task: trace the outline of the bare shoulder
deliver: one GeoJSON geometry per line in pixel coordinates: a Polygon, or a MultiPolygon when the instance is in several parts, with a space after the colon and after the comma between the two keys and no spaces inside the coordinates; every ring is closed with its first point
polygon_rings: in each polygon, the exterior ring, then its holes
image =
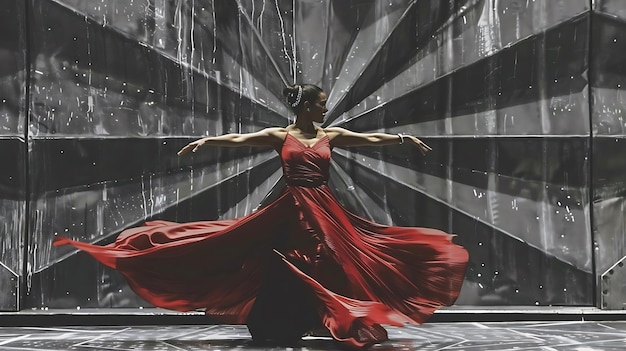
{"type": "Polygon", "coordinates": [[[269,127],[271,128],[266,128],[261,131],[263,132],[267,135],[278,137],[284,137],[285,135],[288,131],[288,129],[283,127],[269,127]]]}
{"type": "Polygon", "coordinates": [[[328,136],[328,138],[332,140],[333,139],[338,136],[343,135],[344,135],[349,132],[348,130],[340,127],[328,127],[330,128],[325,128],[324,131],[328,136]]]}
{"type": "Polygon", "coordinates": [[[267,128],[261,131],[266,135],[267,138],[271,139],[271,144],[272,144],[274,148],[279,149],[282,145],[287,135],[288,131],[288,129],[283,127],[270,127],[272,128],[267,128]]]}

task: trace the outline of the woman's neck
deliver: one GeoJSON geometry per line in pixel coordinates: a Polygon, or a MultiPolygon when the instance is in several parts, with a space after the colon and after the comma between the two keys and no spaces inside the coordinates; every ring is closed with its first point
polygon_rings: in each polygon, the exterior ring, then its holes
{"type": "Polygon", "coordinates": [[[315,125],[309,120],[309,121],[298,118],[295,123],[295,127],[299,129],[302,133],[311,134],[317,134],[317,129],[315,125]]]}

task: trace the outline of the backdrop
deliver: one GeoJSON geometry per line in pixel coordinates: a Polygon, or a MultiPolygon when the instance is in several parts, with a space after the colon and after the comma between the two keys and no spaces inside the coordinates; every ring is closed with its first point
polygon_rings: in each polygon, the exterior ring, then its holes
{"type": "Polygon", "coordinates": [[[340,126],[359,131],[383,131],[416,134],[434,149],[426,158],[406,145],[334,150],[330,186],[349,210],[382,223],[438,228],[458,235],[457,241],[469,250],[471,261],[458,305],[595,306],[614,308],[626,301],[616,282],[624,255],[626,142],[622,86],[626,70],[626,7],[621,0],[271,0],[263,1],[241,0],[4,0],[0,12],[0,295],[0,309],[149,306],[134,295],[121,276],[69,247],[52,248],[55,234],[97,244],[109,244],[121,230],[154,218],[185,221],[243,216],[264,203],[281,185],[280,163],[274,151],[262,148],[208,149],[193,157],[178,158],[175,151],[196,137],[285,125],[294,120],[280,94],[286,84],[305,82],[322,86],[329,94],[326,126],[340,126]]]}

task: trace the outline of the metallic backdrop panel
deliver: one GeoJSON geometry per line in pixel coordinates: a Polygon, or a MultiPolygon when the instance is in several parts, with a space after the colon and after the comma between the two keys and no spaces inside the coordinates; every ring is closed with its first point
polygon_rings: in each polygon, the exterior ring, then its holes
{"type": "MultiPolygon", "coordinates": [[[[593,232],[596,263],[596,273],[598,277],[610,273],[615,264],[622,264],[626,253],[626,221],[624,215],[626,208],[626,185],[624,177],[626,170],[626,121],[624,117],[624,108],[626,80],[626,70],[623,63],[626,59],[626,8],[623,3],[612,1],[599,1],[593,14],[592,47],[595,53],[592,57],[590,69],[592,76],[591,84],[592,90],[591,109],[592,113],[593,187],[593,213],[594,219],[593,232]]],[[[602,307],[623,309],[626,302],[626,292],[617,284],[611,284],[602,278],[599,282],[598,296],[602,307]],[[614,301],[608,306],[605,301],[614,301]]]]}
{"type": "Polygon", "coordinates": [[[281,185],[280,163],[273,150],[260,148],[208,149],[194,157],[178,158],[175,151],[188,142],[203,135],[254,131],[269,126],[282,126],[294,120],[280,94],[286,83],[311,82],[328,91],[330,112],[325,123],[361,131],[383,131],[419,134],[435,150],[425,157],[404,145],[381,148],[338,148],[334,152],[330,186],[349,210],[382,223],[434,227],[457,234],[457,241],[469,249],[471,260],[459,305],[594,305],[598,296],[595,277],[624,256],[624,157],[622,100],[625,5],[612,1],[564,0],[452,0],[448,1],[294,0],[150,0],[128,1],[29,0],[9,2],[0,12],[2,31],[0,43],[0,129],[4,169],[0,171],[0,204],[3,208],[1,283],[12,285],[11,274],[26,283],[22,302],[16,289],[1,290],[0,309],[26,308],[127,307],[149,306],[134,295],[121,276],[71,248],[51,248],[53,235],[65,235],[87,242],[109,244],[121,230],[153,218],[181,221],[239,217],[267,202],[281,185]]]}
{"type": "Polygon", "coordinates": [[[14,311],[20,307],[20,278],[24,269],[24,243],[27,225],[26,206],[26,152],[25,133],[27,77],[25,7],[23,1],[15,0],[4,1],[0,9],[0,204],[0,311],[5,310],[14,311]]]}

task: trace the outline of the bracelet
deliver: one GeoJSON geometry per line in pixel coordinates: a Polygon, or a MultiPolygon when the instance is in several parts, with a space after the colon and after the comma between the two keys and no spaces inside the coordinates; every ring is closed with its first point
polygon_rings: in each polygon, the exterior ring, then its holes
{"type": "Polygon", "coordinates": [[[399,135],[400,140],[399,144],[403,144],[404,142],[404,137],[401,133],[397,133],[398,137],[399,135]]]}

